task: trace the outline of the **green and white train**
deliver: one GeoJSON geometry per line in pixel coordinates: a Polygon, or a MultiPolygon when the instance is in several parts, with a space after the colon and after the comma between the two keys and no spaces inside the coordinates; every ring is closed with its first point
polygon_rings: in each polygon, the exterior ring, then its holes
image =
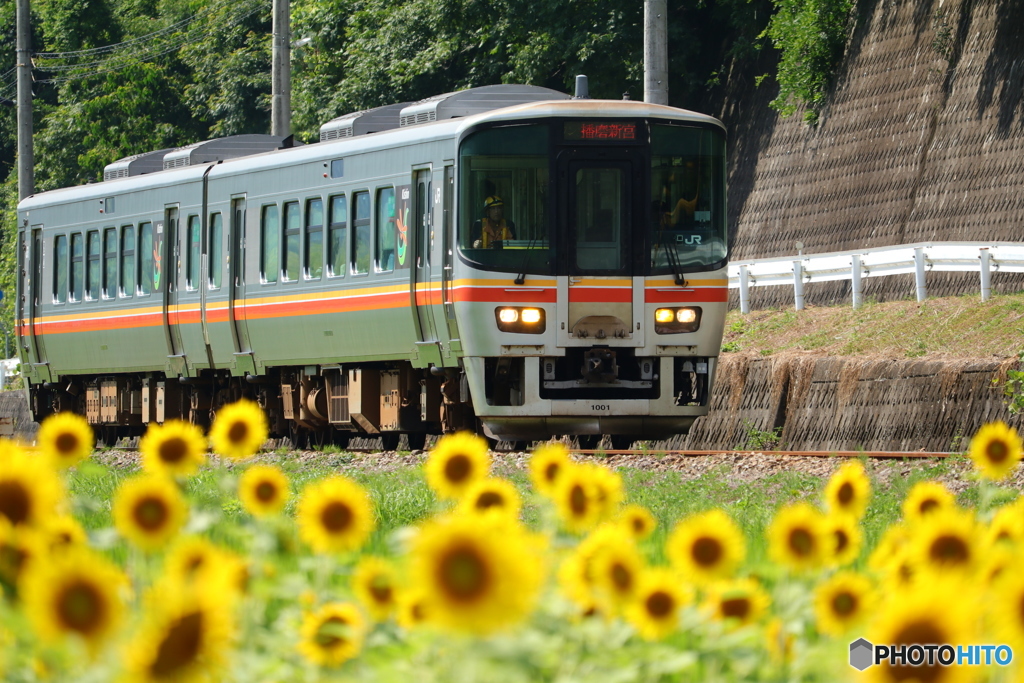
{"type": "Polygon", "coordinates": [[[385,448],[395,448],[402,433],[414,449],[429,435],[466,428],[511,442],[576,434],[584,445],[607,433],[618,448],[637,438],[662,438],[686,432],[696,417],[706,413],[727,308],[727,255],[725,130],[718,120],[693,112],[640,102],[581,99],[539,87],[504,85],[478,88],[344,116],[322,126],[320,143],[299,146],[273,136],[238,136],[124,159],[108,166],[105,181],[28,196],[18,207],[18,345],[31,408],[37,421],[59,409],[82,413],[106,443],[175,417],[207,425],[218,407],[244,396],[259,401],[276,436],[343,444],[352,436],[381,436],[385,448]]]}

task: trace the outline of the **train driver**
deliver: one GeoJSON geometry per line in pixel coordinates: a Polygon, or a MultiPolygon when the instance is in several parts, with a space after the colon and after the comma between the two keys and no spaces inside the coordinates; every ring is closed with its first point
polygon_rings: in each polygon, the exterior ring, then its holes
{"type": "Polygon", "coordinates": [[[696,165],[691,161],[686,164],[685,171],[682,175],[682,183],[677,186],[677,178],[675,172],[670,173],[662,188],[661,207],[661,228],[676,228],[681,222],[685,224],[693,219],[700,194],[696,165]],[[670,199],[674,189],[681,194],[692,194],[693,198],[688,200],[682,195],[673,205],[670,199]]]}
{"type": "Polygon", "coordinates": [[[515,224],[510,220],[506,220],[503,215],[503,202],[500,196],[494,195],[486,198],[484,202],[484,217],[473,224],[473,235],[477,236],[473,243],[475,248],[501,248],[503,240],[515,239],[515,224]]]}

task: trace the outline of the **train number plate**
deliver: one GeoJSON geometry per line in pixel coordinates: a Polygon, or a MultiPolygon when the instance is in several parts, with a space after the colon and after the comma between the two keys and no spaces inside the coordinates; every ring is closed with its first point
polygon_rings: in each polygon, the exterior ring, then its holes
{"type": "Polygon", "coordinates": [[[551,400],[551,415],[572,415],[581,417],[594,416],[645,415],[649,409],[649,401],[645,399],[634,399],[627,401],[574,400],[551,400]]]}

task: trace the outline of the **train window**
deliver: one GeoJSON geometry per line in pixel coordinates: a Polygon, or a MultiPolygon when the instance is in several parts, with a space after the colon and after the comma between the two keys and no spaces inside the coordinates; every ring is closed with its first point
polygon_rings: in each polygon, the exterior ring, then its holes
{"type": "Polygon", "coordinates": [[[354,194],[355,214],[353,224],[353,228],[351,255],[352,274],[364,274],[368,273],[371,260],[371,209],[369,192],[363,191],[354,194]]]}
{"type": "Polygon", "coordinates": [[[54,283],[53,300],[55,304],[62,304],[67,300],[68,284],[68,244],[66,235],[59,235],[55,238],[54,249],[54,283]]]}
{"type": "Polygon", "coordinates": [[[208,261],[209,265],[208,282],[211,289],[221,288],[224,264],[223,251],[223,220],[221,212],[210,214],[209,221],[209,230],[208,261]]]}
{"type": "Polygon", "coordinates": [[[279,210],[276,205],[263,206],[261,222],[261,278],[264,283],[276,283],[278,278],[279,262],[280,229],[279,210]]]}
{"type": "Polygon", "coordinates": [[[71,237],[71,266],[70,293],[69,300],[72,302],[80,302],[82,298],[84,286],[84,252],[83,237],[82,233],[74,233],[71,237]]]}
{"type": "Polygon", "coordinates": [[[323,203],[320,198],[307,200],[306,211],[305,234],[305,254],[304,277],[308,279],[318,279],[322,276],[323,264],[323,203]]]}
{"type": "Polygon", "coordinates": [[[139,280],[138,291],[140,295],[150,295],[158,283],[154,278],[155,274],[154,269],[156,250],[154,243],[153,226],[151,222],[142,222],[139,227],[139,248],[138,252],[139,272],[139,280]]]}
{"type": "Polygon", "coordinates": [[[102,297],[105,299],[110,299],[115,297],[115,291],[117,287],[117,262],[118,250],[117,229],[113,227],[104,229],[103,277],[102,290],[102,297]]]}
{"type": "Polygon", "coordinates": [[[99,299],[101,278],[100,265],[101,248],[100,237],[100,232],[97,230],[87,232],[86,290],[85,293],[87,300],[95,300],[99,299]]]}
{"type": "Polygon", "coordinates": [[[201,221],[199,215],[189,215],[188,222],[186,251],[187,255],[186,264],[186,288],[189,290],[197,290],[200,277],[201,233],[201,221]]]}
{"type": "Polygon", "coordinates": [[[301,221],[299,203],[294,201],[284,203],[285,221],[284,231],[285,247],[283,254],[285,260],[282,269],[285,281],[295,281],[299,279],[300,257],[301,221]]]}
{"type": "Polygon", "coordinates": [[[343,277],[345,273],[346,255],[347,207],[346,195],[337,195],[329,198],[330,214],[328,249],[328,277],[343,277]]]}
{"type": "Polygon", "coordinates": [[[122,297],[131,297],[135,290],[135,230],[133,225],[126,225],[122,227],[121,244],[121,276],[119,294],[122,297]]]}
{"type": "Polygon", "coordinates": [[[377,272],[389,272],[394,271],[396,238],[397,227],[395,217],[395,188],[384,188],[377,191],[376,242],[375,264],[377,272]]]}

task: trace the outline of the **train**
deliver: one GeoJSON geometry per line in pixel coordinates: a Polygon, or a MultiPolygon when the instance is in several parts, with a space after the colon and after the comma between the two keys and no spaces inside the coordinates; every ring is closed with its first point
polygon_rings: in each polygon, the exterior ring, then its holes
{"type": "Polygon", "coordinates": [[[352,437],[380,437],[383,449],[395,449],[404,434],[409,448],[422,448],[428,436],[469,429],[494,441],[525,442],[569,434],[585,447],[608,434],[613,448],[687,432],[696,417],[707,413],[728,302],[725,126],[711,116],[658,104],[579,97],[537,86],[495,84],[348,114],[322,125],[319,141],[305,144],[277,135],[238,135],[130,157],[108,164],[102,181],[34,194],[18,203],[16,334],[27,400],[36,421],[60,410],[84,414],[102,444],[142,433],[151,424],[177,418],[208,426],[219,408],[243,397],[259,402],[273,434],[296,444],[347,444],[352,437]]]}

